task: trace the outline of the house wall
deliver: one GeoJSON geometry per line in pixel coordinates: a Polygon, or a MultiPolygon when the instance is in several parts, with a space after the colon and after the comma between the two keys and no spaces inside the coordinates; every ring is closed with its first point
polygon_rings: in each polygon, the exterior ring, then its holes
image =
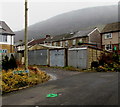
{"type": "Polygon", "coordinates": [[[82,43],[89,43],[89,37],[83,37],[81,38],[76,38],[76,45],[77,43],[77,46],[80,41],[80,39],[82,39],[82,43]]]}
{"type": "Polygon", "coordinates": [[[77,47],[79,42],[80,42],[80,40],[81,38],[83,43],[88,43],[89,40],[88,39],[90,38],[86,37],[81,37],[83,38],[79,37],[77,38],[75,38],[68,40],[69,44],[69,47],[77,47]],[[76,42],[75,45],[73,45],[73,40],[77,41],[76,42]]]}
{"type": "Polygon", "coordinates": [[[89,42],[89,38],[87,37],[80,38],[82,37],[78,38],[75,38],[66,40],[62,40],[54,42],[52,42],[53,47],[55,42],[56,44],[56,46],[60,46],[60,42],[62,41],[63,46],[61,47],[74,47],[78,46],[79,41],[81,38],[83,43],[88,43],[89,42]],[[77,40],[76,41],[75,45],[73,45],[73,40],[77,40]],[[68,41],[68,46],[65,45],[65,41],[68,41]]]}
{"type": "Polygon", "coordinates": [[[6,49],[7,51],[7,53],[14,53],[14,45],[13,47],[14,43],[14,36],[8,35],[7,36],[7,42],[0,42],[0,49],[6,49]]]}
{"type": "Polygon", "coordinates": [[[7,42],[0,42],[0,44],[5,44],[10,45],[14,45],[14,36],[8,35],[7,36],[7,42]]]}
{"type": "Polygon", "coordinates": [[[94,43],[98,45],[98,47],[101,47],[101,37],[100,33],[97,29],[89,35],[89,43],[94,43]]]}
{"type": "Polygon", "coordinates": [[[118,41],[119,33],[120,32],[113,32],[112,34],[112,38],[108,39],[105,39],[105,34],[102,34],[102,45],[111,44],[118,44],[119,39],[118,41]]]}
{"type": "MultiPolygon", "coordinates": [[[[118,44],[112,44],[112,47],[113,49],[115,45],[117,49],[117,51],[120,55],[120,45],[118,44]]],[[[105,45],[102,45],[102,49],[105,49],[105,45]]],[[[111,49],[111,51],[112,51],[112,50],[111,49]]]]}
{"type": "Polygon", "coordinates": [[[6,49],[7,51],[7,53],[14,53],[14,46],[13,45],[1,44],[0,45],[0,49],[6,49]]]}
{"type": "Polygon", "coordinates": [[[120,53],[120,44],[119,46],[120,42],[120,32],[113,32],[112,34],[112,38],[106,39],[105,38],[105,34],[102,34],[102,48],[105,49],[105,45],[110,44],[112,45],[112,49],[113,49],[115,45],[117,48],[118,53],[120,53]]]}

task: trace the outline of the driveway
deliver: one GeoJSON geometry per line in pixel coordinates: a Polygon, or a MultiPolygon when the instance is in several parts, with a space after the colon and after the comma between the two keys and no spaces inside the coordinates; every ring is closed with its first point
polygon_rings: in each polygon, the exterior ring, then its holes
{"type": "Polygon", "coordinates": [[[70,71],[64,69],[52,68],[44,67],[40,68],[39,66],[39,69],[45,72],[52,77],[50,80],[55,80],[64,78],[69,77],[73,75],[82,73],[84,72],[70,71]]]}
{"type": "Polygon", "coordinates": [[[69,71],[63,71],[59,69],[55,69],[41,68],[47,72],[49,71],[50,74],[51,70],[53,71],[52,73],[57,76],[57,79],[41,84],[37,85],[33,87],[8,94],[4,96],[3,97],[3,105],[117,105],[118,103],[118,73],[114,72],[106,73],[94,73],[96,72],[90,73],[92,72],[88,73],[89,72],[84,73],[69,71]],[[47,98],[46,95],[48,94],[51,93],[58,94],[58,97],[51,98],[47,98]]]}

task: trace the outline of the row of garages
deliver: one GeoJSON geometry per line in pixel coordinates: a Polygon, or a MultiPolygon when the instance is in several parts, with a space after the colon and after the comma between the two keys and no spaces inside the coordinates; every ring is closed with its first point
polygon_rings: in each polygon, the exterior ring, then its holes
{"type": "Polygon", "coordinates": [[[29,50],[28,55],[28,59],[29,59],[28,61],[29,65],[45,65],[61,67],[70,66],[77,67],[75,68],[87,69],[91,67],[91,62],[93,61],[97,61],[99,56],[100,56],[101,52],[102,54],[103,52],[102,50],[89,47],[83,47],[79,48],[69,48],[71,49],[61,48],[45,49],[29,50]]]}

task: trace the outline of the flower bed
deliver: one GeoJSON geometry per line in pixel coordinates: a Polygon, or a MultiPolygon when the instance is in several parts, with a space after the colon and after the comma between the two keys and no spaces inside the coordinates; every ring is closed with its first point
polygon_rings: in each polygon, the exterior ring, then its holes
{"type": "Polygon", "coordinates": [[[6,71],[2,70],[2,75],[1,73],[0,78],[2,77],[2,79],[0,83],[2,87],[2,94],[16,90],[22,89],[28,87],[32,87],[30,86],[36,85],[40,83],[42,83],[49,80],[50,78],[50,76],[45,73],[46,72],[41,71],[36,67],[29,67],[29,73],[23,72],[20,73],[20,72],[18,74],[13,72],[13,71],[23,71],[25,70],[21,68],[13,69],[15,70],[10,70],[6,71]]]}

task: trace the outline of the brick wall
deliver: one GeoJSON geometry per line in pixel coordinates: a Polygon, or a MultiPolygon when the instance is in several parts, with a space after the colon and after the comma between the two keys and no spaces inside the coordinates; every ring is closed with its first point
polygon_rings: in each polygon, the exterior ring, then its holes
{"type": "Polygon", "coordinates": [[[90,68],[91,68],[91,63],[94,61],[98,61],[99,57],[100,57],[101,53],[105,52],[104,51],[91,48],[88,48],[88,63],[87,67],[90,68]]]}
{"type": "Polygon", "coordinates": [[[7,53],[14,53],[14,46],[12,45],[0,44],[0,49],[7,49],[7,53]]]}

